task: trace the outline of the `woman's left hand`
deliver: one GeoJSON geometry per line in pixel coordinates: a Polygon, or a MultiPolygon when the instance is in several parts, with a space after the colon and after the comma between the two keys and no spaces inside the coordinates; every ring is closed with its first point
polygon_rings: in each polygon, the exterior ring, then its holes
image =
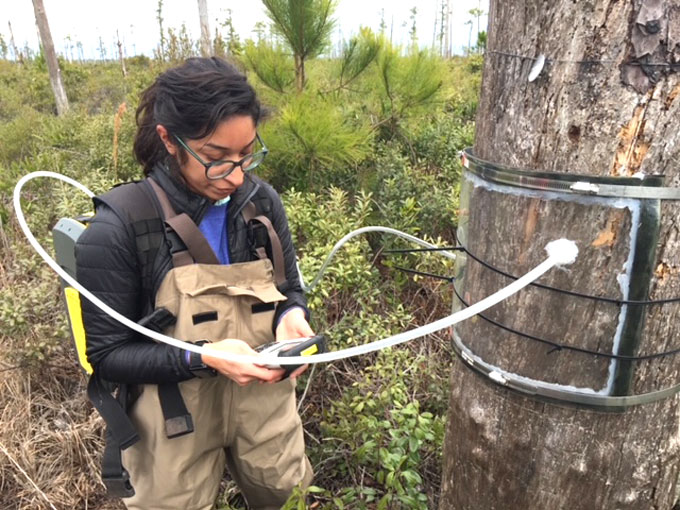
{"type": "MultiPolygon", "coordinates": [[[[300,308],[296,308],[285,313],[276,329],[276,340],[281,341],[293,339],[310,337],[314,336],[314,332],[305,317],[304,311],[300,308]]],[[[293,379],[300,375],[309,367],[307,363],[294,371],[289,377],[293,379]]]]}

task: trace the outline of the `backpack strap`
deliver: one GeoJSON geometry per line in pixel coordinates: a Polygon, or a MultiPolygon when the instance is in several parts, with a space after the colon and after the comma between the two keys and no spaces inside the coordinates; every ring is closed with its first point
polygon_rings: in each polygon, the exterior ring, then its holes
{"type": "Polygon", "coordinates": [[[125,449],[137,442],[140,438],[134,425],[126,413],[128,387],[120,384],[118,398],[113,396],[103,380],[95,372],[90,376],[87,389],[88,398],[104,420],[106,424],[106,440],[101,462],[102,468],[101,474],[102,480],[110,496],[122,498],[134,496],[135,491],[130,482],[128,471],[122,466],[121,450],[125,449]]]}
{"type": "Polygon", "coordinates": [[[157,206],[146,180],[118,185],[105,194],[94,198],[95,210],[100,203],[108,205],[121,219],[135,239],[135,244],[142,281],[142,286],[145,298],[145,313],[150,313],[153,309],[153,264],[159,249],[165,242],[165,227],[163,223],[162,211],[157,206]]]}
{"type": "MultiPolygon", "coordinates": [[[[264,215],[258,215],[256,205],[250,200],[244,207],[242,212],[245,222],[249,224],[254,221],[262,224],[266,227],[272,250],[273,262],[276,282],[278,286],[282,286],[286,281],[284,260],[282,246],[279,238],[269,218],[264,215]]],[[[268,258],[264,247],[260,246],[255,248],[257,254],[260,259],[268,258]]]]}
{"type": "Polygon", "coordinates": [[[166,224],[180,237],[187,249],[186,251],[180,251],[172,254],[173,260],[173,266],[177,267],[190,264],[194,262],[206,264],[218,264],[220,263],[205,237],[192,219],[185,213],[177,214],[172,207],[165,191],[152,179],[148,179],[149,184],[159,201],[163,210],[166,224]]]}
{"type": "MultiPolygon", "coordinates": [[[[116,398],[112,393],[114,387],[99,377],[96,371],[90,375],[87,391],[89,399],[106,423],[106,440],[101,462],[101,477],[109,495],[115,497],[131,497],[135,492],[129,480],[129,474],[122,464],[121,451],[138,441],[139,437],[135,427],[126,412],[128,388],[125,384],[116,385],[118,393],[116,398]]],[[[95,210],[102,204],[109,206],[119,217],[134,238],[136,251],[141,272],[143,292],[150,299],[152,264],[164,237],[164,227],[154,201],[150,200],[142,180],[118,185],[106,193],[93,198],[95,210]]],[[[149,302],[145,306],[149,310],[153,305],[149,302]]]]}

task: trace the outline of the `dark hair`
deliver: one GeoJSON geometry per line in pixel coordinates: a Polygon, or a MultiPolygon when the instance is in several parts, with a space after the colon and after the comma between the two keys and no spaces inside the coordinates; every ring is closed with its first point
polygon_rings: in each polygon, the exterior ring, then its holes
{"type": "MultiPolygon", "coordinates": [[[[139,163],[143,165],[146,176],[156,163],[165,159],[167,155],[167,151],[156,131],[156,125],[161,124],[166,128],[170,136],[178,136],[184,139],[200,139],[213,133],[219,123],[236,115],[250,115],[257,126],[263,112],[254,90],[243,75],[232,65],[221,59],[213,58],[190,58],[181,66],[168,70],[157,77],[153,84],[143,92],[136,113],[137,131],[134,142],[134,154],[139,163]]],[[[182,149],[180,156],[187,157],[182,149]]]]}

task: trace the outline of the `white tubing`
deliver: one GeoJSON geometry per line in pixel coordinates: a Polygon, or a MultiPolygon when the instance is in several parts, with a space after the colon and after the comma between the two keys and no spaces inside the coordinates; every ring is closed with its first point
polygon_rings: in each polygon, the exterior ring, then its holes
{"type": "MultiPolygon", "coordinates": [[[[399,334],[358,346],[329,353],[318,354],[311,356],[300,356],[282,357],[262,355],[255,356],[229,353],[211,349],[208,344],[200,346],[164,335],[141,326],[119,313],[88,291],[58,265],[37,241],[29,229],[22,211],[20,201],[21,190],[25,183],[37,177],[49,177],[58,179],[78,187],[91,197],[94,195],[86,188],[72,179],[57,173],[41,171],[31,173],[21,178],[14,189],[13,200],[15,210],[20,227],[35,250],[56,273],[81,294],[104,312],[124,325],[137,332],[160,342],[186,350],[219,358],[229,361],[262,365],[288,365],[327,362],[367,353],[398,344],[442,330],[485,310],[517,292],[537,279],[554,266],[573,263],[578,252],[575,243],[564,239],[552,242],[548,258],[532,270],[506,287],[469,307],[433,322],[399,334]]],[[[405,238],[426,246],[428,243],[401,232],[384,229],[405,238]]],[[[366,227],[373,230],[360,229],[347,235],[341,241],[348,240],[362,232],[375,231],[383,227],[366,227]]],[[[326,266],[330,259],[329,255],[322,269],[326,266]]],[[[312,283],[318,282],[319,274],[312,283]]],[[[333,250],[337,251],[339,241],[333,250]]]]}

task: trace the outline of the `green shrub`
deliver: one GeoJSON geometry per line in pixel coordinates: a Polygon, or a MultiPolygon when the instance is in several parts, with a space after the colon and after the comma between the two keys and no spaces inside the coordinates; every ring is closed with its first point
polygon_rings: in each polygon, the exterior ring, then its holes
{"type": "MultiPolygon", "coordinates": [[[[395,291],[372,264],[373,255],[366,237],[356,237],[338,251],[321,282],[308,296],[309,305],[313,312],[316,326],[328,332],[333,338],[335,349],[364,342],[369,338],[377,338],[394,332],[408,321],[409,317],[397,303],[395,291]],[[389,317],[376,312],[385,309],[391,310],[389,317]]],[[[286,193],[284,199],[292,231],[296,238],[301,271],[310,284],[313,276],[317,273],[336,242],[351,231],[367,225],[373,206],[370,195],[358,195],[355,202],[351,203],[347,193],[337,188],[332,188],[324,194],[307,193],[303,194],[294,190],[286,193]]]]}
{"type": "Polygon", "coordinates": [[[320,190],[331,185],[341,185],[354,180],[355,168],[370,152],[372,140],[372,132],[367,124],[353,120],[344,117],[340,108],[329,98],[320,97],[314,93],[306,92],[289,98],[289,102],[282,108],[278,115],[264,126],[263,135],[271,152],[266,168],[271,168],[268,178],[278,187],[294,187],[301,190],[320,190]]]}
{"type": "Polygon", "coordinates": [[[378,147],[371,162],[364,165],[361,175],[361,183],[364,188],[372,191],[376,205],[376,211],[373,217],[375,223],[402,230],[415,235],[434,237],[441,236],[451,241],[457,223],[459,168],[459,163],[455,162],[453,168],[443,169],[430,166],[427,159],[417,159],[415,164],[411,163],[410,159],[399,144],[387,143],[378,147]]]}
{"type": "MultiPolygon", "coordinates": [[[[413,372],[413,366],[428,363],[421,357],[412,357],[408,349],[384,351],[377,355],[375,363],[364,370],[360,379],[324,412],[321,428],[326,439],[318,453],[322,458],[336,457],[337,480],[356,479],[357,471],[361,471],[361,485],[349,487],[334,487],[329,508],[358,508],[427,509],[434,495],[430,494],[422,476],[426,464],[440,462],[440,446],[443,439],[445,417],[422,409],[420,402],[413,395],[413,380],[421,375],[413,372]]],[[[446,392],[441,387],[439,393],[446,392]]]]}
{"type": "Polygon", "coordinates": [[[468,57],[454,57],[448,61],[449,71],[449,75],[451,78],[452,92],[448,98],[445,110],[464,123],[474,121],[477,109],[482,77],[481,71],[483,59],[483,55],[472,55],[468,57]]]}
{"type": "MultiPolygon", "coordinates": [[[[325,490],[316,496],[327,503],[324,508],[425,508],[432,503],[432,480],[424,480],[424,473],[438,468],[447,393],[447,356],[441,356],[442,345],[435,343],[426,347],[427,354],[414,355],[410,348],[390,349],[325,367],[318,374],[309,398],[324,401],[315,408],[324,417],[320,426],[316,414],[311,418],[312,430],[321,437],[319,444],[313,443],[309,453],[314,463],[324,464],[329,457],[335,459],[330,468],[317,470],[317,484],[325,490]],[[328,391],[340,382],[339,393],[328,391]],[[364,481],[358,487],[354,482],[360,478],[364,481]]],[[[404,305],[409,285],[398,273],[374,266],[376,251],[364,236],[352,240],[341,249],[318,286],[308,296],[315,329],[327,334],[331,350],[362,344],[400,332],[415,319],[404,305]]],[[[309,281],[316,273],[337,240],[352,230],[368,225],[375,213],[375,203],[370,195],[358,193],[352,202],[347,193],[332,187],[327,193],[302,193],[292,190],[283,196],[300,258],[301,270],[309,281]]],[[[415,267],[445,272],[451,268],[433,255],[415,263],[415,267]]],[[[433,294],[423,298],[427,304],[431,298],[442,301],[440,282],[428,286],[433,294]]],[[[388,235],[375,238],[378,244],[388,243],[388,235]]]]}
{"type": "Polygon", "coordinates": [[[44,113],[53,113],[57,111],[47,72],[42,70],[35,61],[27,61],[23,64],[1,60],[0,65],[0,119],[9,120],[25,112],[26,107],[44,113]]]}

